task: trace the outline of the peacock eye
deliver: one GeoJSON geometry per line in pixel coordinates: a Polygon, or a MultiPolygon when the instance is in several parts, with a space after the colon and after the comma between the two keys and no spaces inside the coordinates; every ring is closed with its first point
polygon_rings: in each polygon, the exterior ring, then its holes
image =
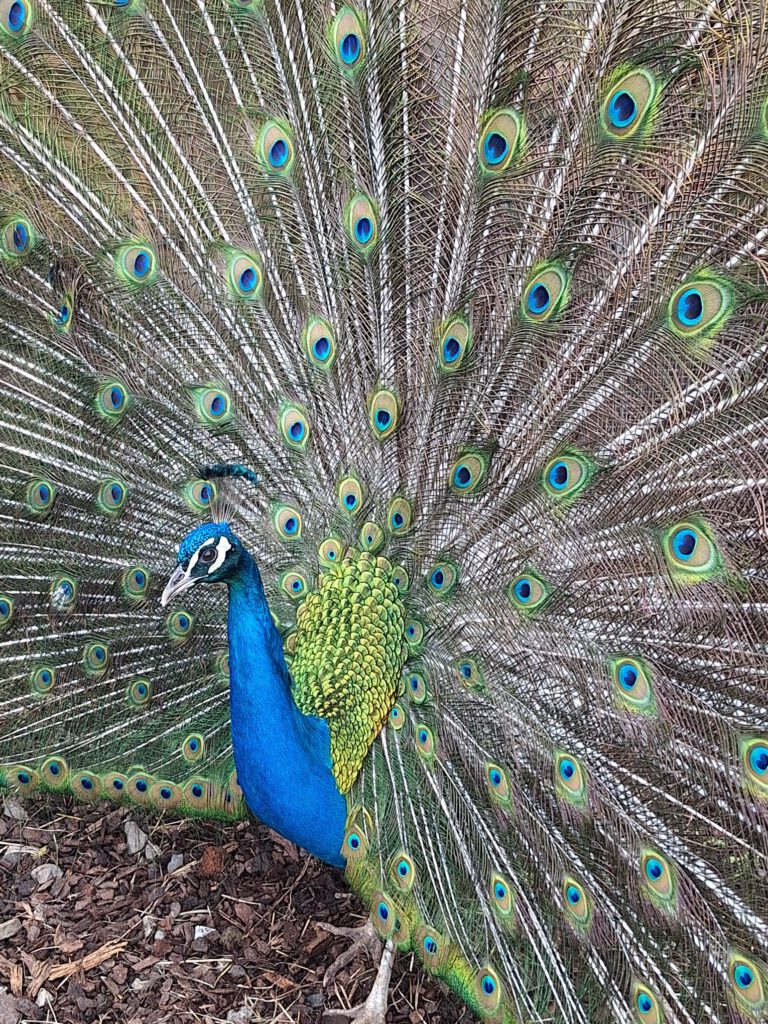
{"type": "Polygon", "coordinates": [[[205,564],[210,564],[215,561],[218,553],[216,546],[210,545],[204,548],[203,548],[199,556],[199,561],[205,564]]]}

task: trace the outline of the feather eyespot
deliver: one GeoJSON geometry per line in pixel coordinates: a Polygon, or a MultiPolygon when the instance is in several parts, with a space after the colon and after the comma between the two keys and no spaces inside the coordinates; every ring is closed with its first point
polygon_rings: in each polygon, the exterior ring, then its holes
{"type": "Polygon", "coordinates": [[[647,69],[637,69],[626,74],[616,83],[605,99],[602,111],[602,121],[604,130],[616,139],[625,139],[636,134],[650,122],[658,93],[658,86],[653,75],[647,69]]]}
{"type": "Polygon", "coordinates": [[[321,318],[313,317],[308,322],[304,329],[303,336],[303,344],[311,363],[320,369],[327,371],[332,365],[336,356],[335,336],[329,323],[321,318]]]}
{"type": "Polygon", "coordinates": [[[580,761],[572,754],[558,751],[555,756],[555,767],[556,771],[555,784],[556,792],[558,796],[574,806],[583,809],[587,807],[587,774],[580,761]]]}
{"type": "Polygon", "coordinates": [[[276,531],[281,539],[290,541],[300,539],[302,533],[303,523],[301,514],[295,507],[284,505],[282,506],[277,506],[273,514],[273,523],[276,531]]]}
{"type": "Polygon", "coordinates": [[[426,681],[424,675],[419,672],[413,671],[406,674],[406,691],[409,697],[414,703],[419,704],[423,703],[426,699],[427,695],[427,690],[426,681]]]}
{"type": "Polygon", "coordinates": [[[229,250],[227,261],[226,283],[232,298],[248,301],[260,298],[263,288],[264,279],[262,262],[256,253],[237,250],[229,250]]]}
{"type": "Polygon", "coordinates": [[[101,512],[110,515],[117,515],[124,509],[127,499],[127,489],[124,483],[116,479],[111,479],[101,483],[97,496],[97,504],[101,512]]]}
{"type": "Polygon", "coordinates": [[[646,1024],[663,1024],[664,1018],[657,998],[650,988],[642,982],[634,981],[632,988],[631,1000],[636,1013],[636,1019],[646,1024]]]}
{"type": "Polygon", "coordinates": [[[123,384],[117,380],[111,380],[105,382],[98,390],[95,403],[96,411],[103,419],[114,422],[119,421],[130,406],[131,396],[123,384]]]}
{"type": "Polygon", "coordinates": [[[84,647],[81,656],[81,663],[84,671],[88,676],[100,677],[106,673],[111,663],[111,653],[107,644],[100,641],[90,641],[84,647]]]}
{"type": "Polygon", "coordinates": [[[468,453],[455,462],[450,471],[449,480],[451,489],[458,494],[464,495],[472,493],[479,487],[483,480],[487,469],[487,459],[479,453],[468,453]]]}
{"type": "Polygon", "coordinates": [[[485,778],[489,796],[493,802],[501,805],[507,808],[511,807],[512,796],[510,787],[506,772],[498,765],[489,761],[485,766],[485,778]]]}
{"type": "Polygon", "coordinates": [[[395,884],[400,890],[408,892],[412,889],[415,881],[415,868],[411,858],[402,850],[392,858],[390,869],[390,874],[395,884]]]}
{"type": "Polygon", "coordinates": [[[714,541],[708,530],[701,522],[687,521],[674,525],[663,536],[663,548],[665,557],[671,570],[681,582],[695,582],[701,579],[711,578],[721,569],[721,558],[714,541]]]}
{"type": "Polygon", "coordinates": [[[525,615],[532,615],[542,609],[552,594],[549,586],[539,577],[529,572],[516,577],[508,587],[507,594],[512,604],[525,615]]]}
{"type": "Polygon", "coordinates": [[[768,1003],[766,997],[764,973],[756,962],[739,952],[734,951],[730,954],[728,964],[728,975],[734,1000],[739,1008],[753,1018],[761,1017],[768,1003]]]}
{"type": "Polygon", "coordinates": [[[0,594],[0,631],[5,630],[11,623],[13,618],[15,601],[9,596],[4,594],[0,594]]]}
{"type": "Polygon", "coordinates": [[[541,267],[528,284],[523,294],[522,311],[524,319],[533,322],[541,322],[547,320],[561,312],[567,298],[568,275],[563,267],[555,262],[541,267]]]}
{"type": "Polygon", "coordinates": [[[48,314],[50,321],[56,330],[62,333],[66,333],[71,330],[74,320],[74,296],[70,293],[65,293],[60,302],[57,311],[52,314],[48,314]]]}
{"type": "Polygon", "coordinates": [[[489,966],[485,966],[477,972],[475,983],[475,992],[479,1005],[485,1013],[492,1013],[497,1010],[501,1002],[502,994],[502,988],[497,974],[489,966]]]}
{"type": "Polygon", "coordinates": [[[580,931],[585,931],[591,924],[592,905],[591,900],[584,887],[577,880],[570,876],[566,876],[563,881],[561,890],[564,908],[571,923],[580,931]]]}
{"type": "Polygon", "coordinates": [[[423,624],[418,620],[414,618],[407,621],[405,627],[405,638],[408,645],[414,647],[418,646],[424,638],[425,632],[423,624]]]}
{"type": "Polygon", "coordinates": [[[145,707],[151,702],[152,696],[152,686],[148,679],[138,678],[129,683],[126,692],[126,698],[133,707],[140,708],[145,707]]]}
{"type": "Polygon", "coordinates": [[[546,492],[555,500],[561,502],[566,500],[570,501],[582,492],[589,484],[594,473],[594,467],[585,456],[577,455],[562,455],[551,460],[546,464],[542,477],[542,482],[546,492]]]}
{"type": "Polygon", "coordinates": [[[150,577],[149,570],[144,566],[136,566],[125,569],[122,575],[121,582],[123,596],[129,601],[135,603],[141,603],[145,598],[149,589],[150,577]]]}
{"type": "Polygon", "coordinates": [[[56,671],[51,665],[43,665],[33,670],[29,679],[30,688],[35,695],[44,696],[48,694],[53,690],[56,680],[56,671]]]}
{"type": "Polygon", "coordinates": [[[185,610],[177,610],[168,615],[166,619],[166,630],[171,641],[177,644],[181,644],[187,641],[191,635],[195,624],[195,618],[191,613],[185,610]]]}
{"type": "Polygon", "coordinates": [[[721,328],[732,311],[734,304],[733,289],[729,282],[720,279],[704,277],[699,279],[690,280],[676,290],[671,297],[668,308],[668,323],[674,333],[680,336],[689,338],[704,335],[711,337],[721,328]]]}
{"type": "Polygon", "coordinates": [[[353,245],[360,253],[365,254],[375,247],[378,236],[378,218],[376,209],[370,199],[362,193],[356,195],[350,200],[345,209],[345,222],[347,233],[353,245]]]}
{"type": "Polygon", "coordinates": [[[508,170],[519,153],[522,144],[523,124],[521,115],[513,108],[504,108],[488,114],[480,135],[479,146],[479,156],[480,166],[486,174],[498,175],[508,170]]]}
{"type": "Polygon", "coordinates": [[[384,542],[384,533],[380,526],[374,522],[369,521],[362,526],[359,537],[361,546],[363,550],[374,553],[380,549],[384,542]]]}
{"type": "Polygon", "coordinates": [[[57,499],[57,488],[52,482],[46,479],[31,481],[26,490],[26,502],[30,512],[39,517],[44,517],[49,513],[57,499]]]}
{"type": "Polygon", "coordinates": [[[503,919],[508,919],[513,914],[514,908],[514,898],[512,888],[508,880],[498,873],[494,873],[491,878],[490,891],[491,905],[495,913],[503,919]]]}
{"type": "Polygon", "coordinates": [[[31,24],[32,16],[32,10],[29,0],[3,0],[0,4],[0,24],[7,35],[13,38],[18,38],[26,34],[31,24]]]}
{"type": "Polygon", "coordinates": [[[295,404],[285,404],[281,410],[278,423],[280,435],[287,446],[297,451],[302,451],[306,448],[310,435],[310,424],[306,412],[299,406],[295,404]]]}
{"type": "Polygon", "coordinates": [[[431,729],[426,724],[421,724],[416,726],[415,738],[416,748],[422,759],[428,763],[432,763],[434,759],[436,751],[436,739],[431,729]]]}
{"type": "Polygon", "coordinates": [[[472,341],[472,335],[468,321],[460,316],[453,318],[445,324],[440,335],[438,352],[440,367],[444,372],[451,373],[459,369],[471,349],[472,341]]]}
{"type": "Polygon", "coordinates": [[[303,597],[307,588],[306,580],[302,574],[292,571],[284,574],[281,578],[281,587],[286,594],[293,599],[297,599],[303,597]]]}
{"type": "Polygon", "coordinates": [[[428,571],[427,580],[427,588],[436,596],[442,598],[448,597],[455,589],[458,582],[458,569],[453,563],[446,561],[440,561],[428,571]]]}
{"type": "Polygon", "coordinates": [[[656,705],[650,668],[637,658],[619,657],[612,661],[611,670],[614,687],[614,702],[619,709],[639,712],[648,715],[655,714],[656,705]]]}
{"type": "Polygon", "coordinates": [[[128,244],[121,246],[117,253],[116,267],[118,276],[126,285],[145,285],[150,283],[155,279],[157,272],[157,260],[153,249],[147,245],[141,244],[128,244]]]}
{"type": "Polygon", "coordinates": [[[350,514],[354,515],[361,511],[363,500],[363,494],[361,485],[358,479],[353,476],[347,476],[340,481],[337,491],[339,502],[343,510],[350,514]]]}
{"type": "Polygon", "coordinates": [[[206,750],[205,738],[199,733],[193,733],[186,737],[181,748],[182,755],[187,762],[191,763],[195,763],[199,761],[205,756],[206,750]]]}
{"type": "Polygon", "coordinates": [[[199,479],[190,482],[185,485],[183,489],[184,496],[188,505],[194,512],[203,513],[207,512],[216,498],[217,494],[216,484],[212,481],[199,479]]]}
{"type": "Polygon", "coordinates": [[[257,146],[257,150],[261,164],[268,173],[284,175],[289,173],[293,164],[295,153],[293,134],[286,123],[274,120],[270,120],[264,124],[259,135],[257,146]]]}
{"type": "Polygon", "coordinates": [[[365,57],[366,49],[366,43],[364,23],[362,15],[354,8],[347,6],[341,8],[331,24],[330,32],[334,54],[339,65],[345,73],[353,73],[360,67],[365,57]]]}
{"type": "Polygon", "coordinates": [[[0,238],[2,242],[2,255],[15,259],[19,259],[27,255],[35,244],[35,233],[30,222],[23,218],[16,218],[4,224],[0,238]]]}
{"type": "Polygon", "coordinates": [[[73,610],[77,603],[78,591],[77,581],[73,577],[67,576],[53,577],[50,588],[51,609],[60,614],[65,614],[73,610]]]}
{"type": "Polygon", "coordinates": [[[745,786],[752,795],[763,798],[768,798],[768,737],[753,737],[741,741],[740,748],[740,757],[745,786]]]}
{"type": "Polygon", "coordinates": [[[410,528],[412,524],[413,514],[411,504],[404,498],[397,497],[392,500],[389,506],[387,517],[390,531],[396,535],[401,535],[407,532],[410,528]]]}
{"type": "Polygon", "coordinates": [[[475,658],[471,657],[464,657],[454,663],[454,669],[458,679],[462,686],[468,689],[482,688],[484,681],[484,677],[475,658]]]}
{"type": "Polygon", "coordinates": [[[386,390],[380,390],[373,395],[369,402],[369,421],[374,436],[378,441],[383,441],[393,433],[397,425],[398,417],[398,405],[397,400],[393,392],[386,390]]]}
{"type": "Polygon", "coordinates": [[[41,767],[40,772],[43,782],[54,789],[58,789],[67,784],[69,771],[66,761],[62,757],[53,756],[46,759],[41,767]]]}

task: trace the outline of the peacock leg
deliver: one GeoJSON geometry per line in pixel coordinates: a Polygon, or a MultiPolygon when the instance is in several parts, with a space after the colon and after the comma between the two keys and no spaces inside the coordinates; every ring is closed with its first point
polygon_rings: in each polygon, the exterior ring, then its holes
{"type": "Polygon", "coordinates": [[[336,1021],[352,1021],[356,1024],[386,1024],[386,1013],[389,987],[394,957],[394,947],[389,940],[384,947],[369,920],[364,926],[356,928],[341,928],[325,923],[319,923],[322,928],[334,934],[348,937],[353,940],[350,946],[329,966],[324,975],[323,984],[326,988],[332,984],[340,970],[346,966],[362,951],[366,951],[378,965],[377,975],[368,997],[363,1004],[349,1009],[334,1009],[324,1012],[323,1019],[331,1024],[336,1021]]]}

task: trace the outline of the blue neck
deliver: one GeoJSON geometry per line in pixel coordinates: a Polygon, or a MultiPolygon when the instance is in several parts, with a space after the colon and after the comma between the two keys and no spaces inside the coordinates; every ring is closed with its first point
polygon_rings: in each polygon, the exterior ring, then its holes
{"type": "Polygon", "coordinates": [[[250,555],[244,550],[237,572],[230,582],[228,619],[231,723],[237,777],[251,812],[284,837],[299,844],[319,858],[337,866],[345,866],[341,854],[346,818],[346,799],[339,793],[330,765],[330,732],[325,720],[303,715],[292,700],[290,675],[283,656],[282,639],[270,615],[258,569],[250,555]]]}

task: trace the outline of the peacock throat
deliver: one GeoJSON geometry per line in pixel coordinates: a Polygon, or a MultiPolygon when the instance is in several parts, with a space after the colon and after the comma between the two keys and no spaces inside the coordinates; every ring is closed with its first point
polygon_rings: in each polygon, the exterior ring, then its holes
{"type": "Polygon", "coordinates": [[[379,733],[395,701],[408,651],[404,638],[406,612],[394,578],[397,574],[388,559],[349,548],[340,564],[327,559],[319,577],[318,588],[309,595],[297,611],[297,630],[288,644],[295,702],[302,713],[327,720],[330,729],[332,769],[340,791],[346,795],[355,781],[373,740],[379,733]]]}

